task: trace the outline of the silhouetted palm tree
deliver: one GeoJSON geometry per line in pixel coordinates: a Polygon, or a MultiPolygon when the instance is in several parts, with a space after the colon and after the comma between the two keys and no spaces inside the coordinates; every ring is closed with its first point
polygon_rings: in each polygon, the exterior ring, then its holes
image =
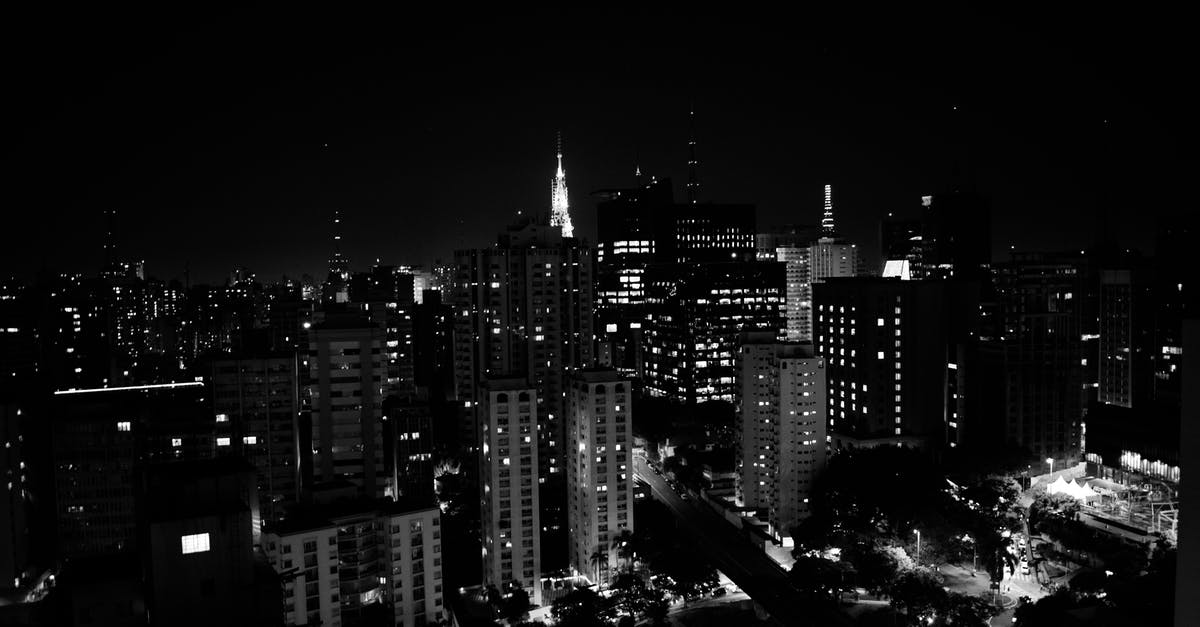
{"type": "Polygon", "coordinates": [[[600,583],[600,565],[603,563],[607,563],[609,554],[603,545],[599,545],[590,556],[589,560],[595,569],[596,581],[598,586],[600,583]]]}

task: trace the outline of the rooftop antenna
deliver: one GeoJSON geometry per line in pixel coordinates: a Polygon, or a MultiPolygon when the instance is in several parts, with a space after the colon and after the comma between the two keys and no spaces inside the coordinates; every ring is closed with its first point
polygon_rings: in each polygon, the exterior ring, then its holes
{"type": "Polygon", "coordinates": [[[689,106],[689,140],[688,181],[687,185],[688,199],[690,204],[696,204],[699,185],[697,178],[697,174],[698,160],[696,156],[695,125],[695,116],[694,105],[689,106]]]}

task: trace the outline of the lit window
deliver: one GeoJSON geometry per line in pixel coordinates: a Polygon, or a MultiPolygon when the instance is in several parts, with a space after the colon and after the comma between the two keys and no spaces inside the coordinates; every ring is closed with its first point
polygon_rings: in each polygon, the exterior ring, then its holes
{"type": "Polygon", "coordinates": [[[216,421],[217,423],[221,423],[228,422],[228,418],[227,414],[217,414],[216,417],[216,421]]]}
{"type": "Polygon", "coordinates": [[[210,550],[210,536],[208,532],[204,533],[181,536],[181,546],[183,554],[206,552],[210,550]]]}
{"type": "Polygon", "coordinates": [[[182,445],[182,439],[180,438],[172,438],[172,446],[175,447],[181,447],[182,445]]]}
{"type": "Polygon", "coordinates": [[[884,319],[882,318],[877,318],[877,326],[881,327],[884,326],[884,319]]]}
{"type": "Polygon", "coordinates": [[[131,431],[131,422],[127,421],[121,421],[117,423],[117,427],[118,431],[123,432],[127,432],[131,431]]]}
{"type": "Polygon", "coordinates": [[[230,446],[230,437],[217,437],[217,446],[230,446]]]}
{"type": "Polygon", "coordinates": [[[252,435],[250,436],[243,436],[243,444],[257,444],[257,437],[252,435]]]}

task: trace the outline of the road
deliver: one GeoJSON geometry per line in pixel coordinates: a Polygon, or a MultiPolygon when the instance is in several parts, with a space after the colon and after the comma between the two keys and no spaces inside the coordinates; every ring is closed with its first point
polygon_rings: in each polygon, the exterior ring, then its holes
{"type": "Polygon", "coordinates": [[[741,532],[706,505],[693,498],[686,500],[673,490],[665,479],[648,466],[643,457],[635,455],[635,475],[650,486],[652,497],[668,506],[678,520],[680,530],[691,535],[697,549],[705,553],[715,567],[725,574],[777,621],[784,625],[852,625],[851,620],[846,615],[827,607],[806,603],[789,583],[785,572],[767,555],[744,538],[741,532]]]}

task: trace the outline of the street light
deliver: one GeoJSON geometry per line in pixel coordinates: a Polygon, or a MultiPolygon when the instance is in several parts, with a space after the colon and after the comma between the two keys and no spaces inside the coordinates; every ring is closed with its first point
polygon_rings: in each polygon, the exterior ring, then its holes
{"type": "Polygon", "coordinates": [[[919,565],[920,552],[921,542],[921,532],[917,529],[913,531],[916,533],[917,537],[916,563],[919,565]]]}
{"type": "Polygon", "coordinates": [[[966,542],[970,543],[972,547],[973,557],[973,572],[972,577],[976,571],[977,573],[977,559],[976,548],[975,543],[972,537],[968,534],[964,534],[963,539],[966,542]]]}
{"type": "Polygon", "coordinates": [[[1054,470],[1054,458],[1050,457],[1049,456],[1046,460],[1050,467],[1050,474],[1053,474],[1054,470]]]}

